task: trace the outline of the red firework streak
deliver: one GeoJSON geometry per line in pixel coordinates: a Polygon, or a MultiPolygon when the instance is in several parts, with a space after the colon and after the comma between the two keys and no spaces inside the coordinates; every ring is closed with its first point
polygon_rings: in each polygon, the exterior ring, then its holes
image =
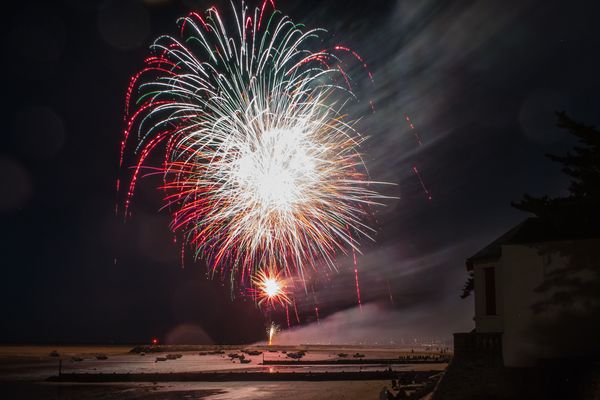
{"type": "Polygon", "coordinates": [[[412,169],[415,174],[418,178],[422,187],[422,188],[426,195],[428,200],[432,200],[432,196],[430,192],[425,185],[423,180],[421,176],[419,171],[416,166],[413,166],[412,169]]]}
{"type": "Polygon", "coordinates": [[[312,286],[313,299],[314,301],[315,307],[314,307],[317,324],[319,324],[320,323],[319,318],[319,312],[317,300],[316,295],[314,290],[314,286],[312,286]]]}
{"type": "MultiPolygon", "coordinates": [[[[360,288],[358,271],[358,267],[356,255],[356,251],[353,245],[352,248],[352,252],[354,269],[355,283],[357,299],[357,302],[361,311],[362,311],[362,306],[360,292],[360,288]]],[[[349,237],[350,236],[350,232],[349,227],[350,226],[346,225],[346,229],[348,233],[349,237]]]]}
{"type": "MultiPolygon", "coordinates": [[[[185,267],[184,261],[185,255],[185,242],[186,241],[182,240],[180,248],[180,265],[183,270],[185,267]]],[[[177,245],[177,237],[175,234],[173,237],[173,244],[176,245],[177,245]]]]}
{"type": "MultiPolygon", "coordinates": [[[[428,200],[432,200],[432,196],[430,191],[428,190],[416,165],[415,164],[412,168],[413,173],[416,175],[425,194],[428,200]]],[[[409,127],[415,138],[416,142],[418,146],[422,146],[422,142],[421,138],[416,129],[412,121],[408,115],[405,115],[405,119],[409,127]]]]}
{"type": "Polygon", "coordinates": [[[420,146],[422,145],[422,141],[416,129],[409,116],[407,115],[405,115],[405,119],[407,122],[411,131],[415,137],[415,139],[418,145],[420,146]]]}
{"type": "Polygon", "coordinates": [[[360,290],[359,279],[357,263],[356,254],[354,247],[353,246],[352,250],[354,266],[355,282],[357,298],[357,301],[360,309],[362,312],[362,306],[360,294],[360,290]]]}

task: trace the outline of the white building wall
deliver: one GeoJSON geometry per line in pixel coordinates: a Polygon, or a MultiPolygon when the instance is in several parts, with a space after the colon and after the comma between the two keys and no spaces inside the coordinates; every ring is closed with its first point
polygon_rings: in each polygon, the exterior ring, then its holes
{"type": "MultiPolygon", "coordinates": [[[[577,357],[587,345],[582,339],[582,332],[589,332],[595,321],[586,317],[586,307],[575,302],[564,305],[552,304],[543,310],[534,310],[533,306],[541,301],[550,300],[556,291],[554,287],[544,291],[538,290],[549,274],[556,270],[567,268],[569,259],[559,253],[541,254],[539,246],[513,245],[504,245],[502,249],[502,255],[500,261],[501,281],[496,283],[503,287],[503,357],[505,365],[517,367],[534,365],[541,360],[547,359],[577,357]],[[565,311],[570,315],[579,315],[580,318],[564,320],[565,311]]],[[[600,251],[600,240],[576,242],[575,246],[587,246],[584,251],[600,251]]],[[[590,280],[591,276],[585,277],[585,273],[574,273],[585,282],[590,280]]]]}
{"type": "Polygon", "coordinates": [[[502,268],[501,285],[505,288],[504,305],[505,313],[503,339],[503,357],[505,366],[529,366],[534,364],[541,351],[532,333],[532,323],[536,316],[531,308],[540,296],[535,290],[544,282],[544,267],[542,257],[538,254],[538,250],[532,247],[517,245],[504,245],[502,249],[502,255],[501,260],[502,268]]]}

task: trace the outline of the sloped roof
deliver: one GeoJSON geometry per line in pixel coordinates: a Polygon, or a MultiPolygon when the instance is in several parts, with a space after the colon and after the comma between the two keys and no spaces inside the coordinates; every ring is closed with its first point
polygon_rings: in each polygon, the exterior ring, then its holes
{"type": "Polygon", "coordinates": [[[558,226],[549,221],[535,217],[531,217],[523,221],[505,233],[475,254],[466,260],[466,266],[468,271],[472,270],[474,262],[489,261],[497,260],[501,255],[501,249],[503,245],[512,244],[530,244],[551,241],[596,238],[600,238],[600,228],[596,225],[582,227],[575,223],[571,224],[558,226]]]}

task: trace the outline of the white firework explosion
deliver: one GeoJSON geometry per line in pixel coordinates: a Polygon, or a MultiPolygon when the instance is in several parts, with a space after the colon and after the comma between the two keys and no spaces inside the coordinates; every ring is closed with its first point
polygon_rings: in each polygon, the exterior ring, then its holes
{"type": "Polygon", "coordinates": [[[204,15],[193,13],[179,20],[182,37],[160,36],[151,47],[153,53],[146,61],[147,67],[132,78],[127,97],[128,107],[135,100],[137,109],[129,116],[121,151],[121,164],[129,145],[131,131],[136,131],[135,168],[129,182],[125,203],[127,213],[139,173],[150,155],[164,149],[164,164],[161,170],[165,178],[166,204],[173,212],[172,229],[183,233],[196,250],[196,255],[206,259],[213,271],[228,271],[242,283],[251,281],[254,274],[263,268],[289,276],[301,274],[306,266],[335,268],[335,254],[358,249],[357,237],[369,237],[371,230],[365,221],[369,207],[382,197],[371,189],[359,151],[363,139],[344,114],[345,105],[353,99],[348,76],[342,67],[342,56],[353,57],[365,65],[355,52],[339,45],[329,50],[311,51],[309,43],[324,33],[322,29],[306,30],[275,10],[268,12],[267,1],[250,15],[243,3],[239,13],[233,5],[234,33],[230,33],[216,8],[208,9],[204,15]]]}

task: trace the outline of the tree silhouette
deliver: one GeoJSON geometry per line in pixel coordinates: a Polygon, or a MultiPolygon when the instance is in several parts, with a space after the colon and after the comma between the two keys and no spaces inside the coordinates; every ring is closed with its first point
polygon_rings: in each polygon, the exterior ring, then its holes
{"type": "Polygon", "coordinates": [[[511,203],[515,208],[535,214],[541,221],[560,234],[556,239],[534,245],[540,255],[546,258],[560,257],[566,260],[563,266],[546,272],[544,282],[534,290],[540,295],[540,300],[531,305],[533,312],[545,315],[533,324],[532,331],[538,343],[560,354],[582,357],[593,357],[600,352],[600,345],[596,340],[600,334],[600,255],[598,245],[600,234],[600,130],[574,121],[564,113],[557,113],[559,126],[578,139],[578,144],[564,156],[546,155],[553,161],[563,165],[562,171],[571,178],[568,195],[564,197],[553,197],[545,196],[538,198],[527,195],[519,202],[511,203]]]}
{"type": "Polygon", "coordinates": [[[461,293],[460,298],[463,299],[467,298],[472,292],[474,289],[474,275],[472,271],[471,271],[467,280],[465,283],[461,293]]]}
{"type": "MultiPolygon", "coordinates": [[[[520,210],[532,213],[553,230],[571,239],[588,238],[599,233],[600,227],[600,131],[593,127],[574,121],[564,112],[556,113],[558,120],[557,125],[578,139],[578,145],[565,155],[545,154],[549,159],[563,165],[562,171],[571,178],[568,197],[535,197],[525,194],[519,202],[511,202],[512,206],[520,210]]],[[[547,245],[540,249],[540,254],[558,253],[570,259],[567,267],[555,273],[538,291],[547,292],[551,287],[570,288],[571,294],[559,291],[552,296],[553,301],[572,299],[575,283],[580,280],[571,276],[592,268],[594,276],[600,272],[600,264],[594,255],[588,258],[586,254],[581,254],[581,246],[551,246],[547,245]]],[[[464,299],[470,295],[474,288],[473,276],[471,272],[459,296],[464,299]]],[[[600,281],[587,282],[585,287],[594,286],[600,290],[600,281]]],[[[537,304],[533,310],[540,311],[549,304],[537,304]]]]}
{"type": "Polygon", "coordinates": [[[574,121],[563,112],[559,112],[557,126],[564,129],[578,139],[579,145],[574,147],[573,151],[561,156],[546,154],[548,158],[563,165],[562,171],[572,178],[569,188],[569,195],[565,197],[554,197],[544,196],[538,198],[525,194],[520,202],[511,202],[512,206],[523,211],[529,212],[552,223],[559,228],[567,226],[586,229],[593,228],[592,224],[600,222],[600,132],[592,126],[585,125],[574,121]]]}

